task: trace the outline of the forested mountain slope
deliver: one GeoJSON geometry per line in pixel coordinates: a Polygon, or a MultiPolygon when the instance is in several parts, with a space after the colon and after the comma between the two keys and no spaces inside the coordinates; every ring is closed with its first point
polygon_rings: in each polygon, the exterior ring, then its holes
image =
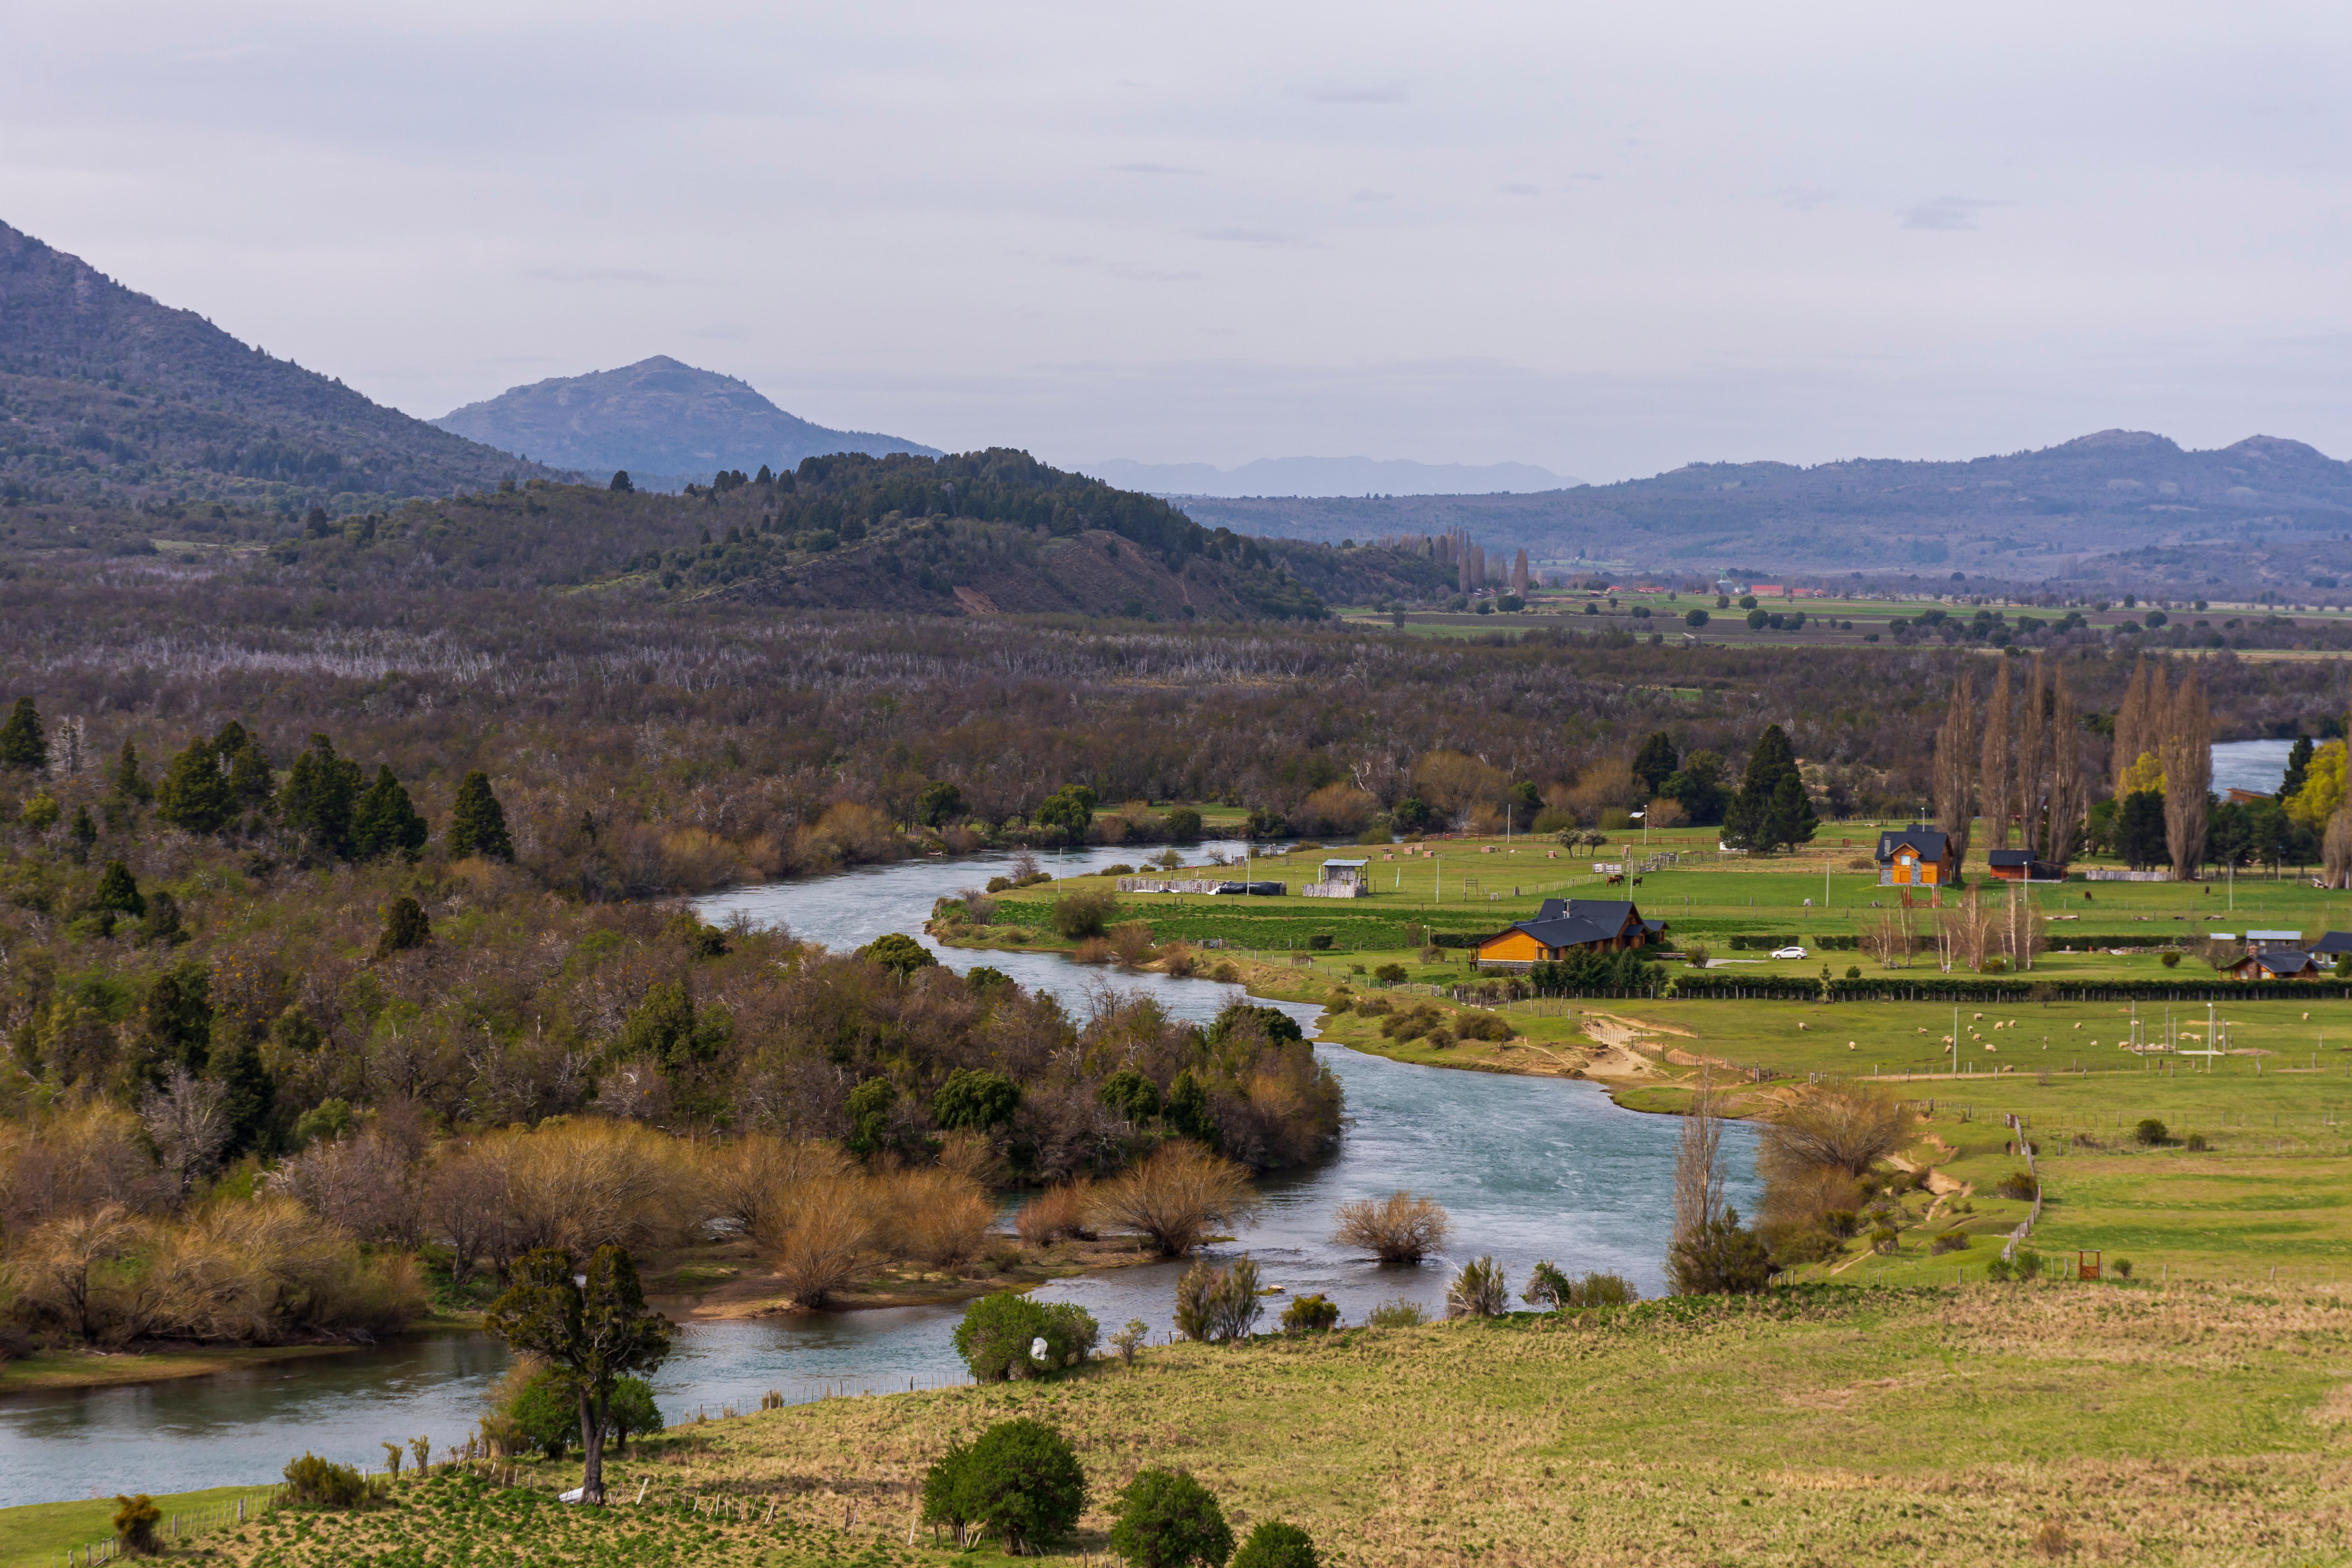
{"type": "Polygon", "coordinates": [[[2018,579],[2127,574],[2147,581],[2302,587],[2352,569],[2352,468],[2299,442],[2256,436],[2216,450],[2188,450],[2160,435],[2112,429],[2039,450],[1952,462],[1857,459],[1803,468],[1781,463],[1695,464],[1648,479],[1530,495],[1188,500],[1199,520],[1255,533],[1318,539],[1436,533],[1465,527],[1490,551],[1524,547],[1539,559],[1618,563],[1664,572],[1963,572],[2018,579]]]}
{"type": "Polygon", "coordinates": [[[87,496],[93,487],[127,500],[265,496],[301,507],[326,499],[446,494],[455,488],[555,473],[374,403],[342,383],[245,344],[194,312],[163,305],[112,280],[80,259],[0,223],[0,495],[46,500],[87,496]]]}
{"type": "Polygon", "coordinates": [[[794,468],[805,458],[852,452],[878,456],[898,452],[938,458],[938,449],[888,435],[827,428],[786,412],[740,379],[690,366],[667,356],[656,356],[619,369],[534,383],[457,409],[433,422],[436,426],[488,445],[603,478],[614,470],[628,470],[639,487],[680,488],[687,480],[707,483],[716,472],[733,468],[794,468]]]}

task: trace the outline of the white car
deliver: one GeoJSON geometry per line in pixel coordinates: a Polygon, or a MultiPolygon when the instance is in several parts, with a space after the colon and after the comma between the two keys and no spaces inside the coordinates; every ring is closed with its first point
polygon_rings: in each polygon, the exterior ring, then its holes
{"type": "Polygon", "coordinates": [[[1772,951],[1770,956],[1775,959],[1789,960],[1801,960],[1808,957],[1807,950],[1801,946],[1790,946],[1772,951]]]}

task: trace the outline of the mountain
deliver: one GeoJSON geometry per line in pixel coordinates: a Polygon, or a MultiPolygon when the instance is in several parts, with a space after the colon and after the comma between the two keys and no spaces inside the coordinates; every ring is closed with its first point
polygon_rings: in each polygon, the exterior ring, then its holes
{"type": "Polygon", "coordinates": [[[805,458],[854,451],[877,457],[896,452],[938,458],[939,450],[900,437],[826,428],[782,410],[745,382],[658,355],[625,367],[515,387],[492,399],[464,406],[432,423],[445,430],[543,461],[596,475],[626,469],[638,483],[693,479],[707,483],[718,470],[794,468],[805,458]]]}
{"type": "Polygon", "coordinates": [[[2232,586],[2284,592],[2352,580],[2351,467],[2299,442],[2258,435],[2215,450],[2190,450],[2157,433],[2109,429],[2049,447],[1959,461],[1854,459],[1805,467],[1772,462],[1693,464],[1651,478],[1533,495],[1461,495],[1368,499],[1202,499],[1185,503],[1196,521],[1263,536],[1364,540],[1465,529],[1490,552],[1526,547],[1538,563],[1705,575],[1717,572],[1969,575],[2018,582],[2093,580],[2172,586],[2232,586]]]}
{"type": "Polygon", "coordinates": [[[258,496],[290,504],[336,496],[388,497],[436,494],[509,478],[553,477],[554,472],[441,430],[370,399],[338,381],[244,343],[192,311],[169,307],[111,280],[82,260],[0,223],[0,491],[37,500],[86,492],[93,480],[131,499],[188,491],[212,497],[258,496]]]}
{"type": "Polygon", "coordinates": [[[1226,470],[1204,463],[1151,464],[1125,459],[1110,459],[1083,466],[1085,471],[1126,489],[1182,497],[1325,497],[1538,492],[1575,487],[1582,481],[1528,464],[1506,463],[1489,465],[1429,464],[1402,459],[1303,457],[1258,460],[1226,470]]]}

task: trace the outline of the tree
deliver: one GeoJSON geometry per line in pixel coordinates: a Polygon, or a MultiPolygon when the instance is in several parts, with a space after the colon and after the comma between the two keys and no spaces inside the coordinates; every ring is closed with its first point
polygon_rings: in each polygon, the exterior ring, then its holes
{"type": "Polygon", "coordinates": [[[1773,1268],[1769,1248],[1754,1231],[1740,1226],[1737,1211],[1727,1207],[1717,1218],[1674,1244],[1668,1258],[1668,1279],[1675,1294],[1757,1294],[1767,1289],[1773,1268]]]}
{"type": "Polygon", "coordinates": [[[222,753],[230,791],[238,809],[257,810],[268,808],[276,791],[275,772],[266,752],[248,736],[232,752],[222,753]]]}
{"type": "Polygon", "coordinates": [[[194,1178],[209,1169],[229,1140],[230,1129],[225,1104],[226,1089],[217,1081],[194,1077],[187,1068],[175,1061],[166,1070],[163,1088],[148,1089],[140,1100],[140,1117],[179,1194],[187,1193],[194,1178]]]}
{"type": "Polygon", "coordinates": [[[1934,799],[1937,824],[1949,840],[1956,863],[1966,856],[1975,810],[1974,785],[1979,762],[1974,734],[1973,698],[1970,680],[1966,673],[1955,678],[1944,723],[1937,732],[1933,766],[1934,799]]]}
{"type": "Polygon", "coordinates": [[[1256,1526],[1232,1560],[1231,1568],[1321,1568],[1311,1538],[1301,1529],[1283,1521],[1266,1521],[1256,1526]]]}
{"type": "Polygon", "coordinates": [[[1163,819],[1163,826],[1169,841],[1173,844],[1187,845],[1198,842],[1202,833],[1202,819],[1200,812],[1193,807],[1180,805],[1170,808],[1163,819]]]}
{"type": "Polygon", "coordinates": [[[923,825],[935,829],[942,827],[964,816],[967,810],[964,798],[957,785],[946,781],[934,781],[925,785],[917,797],[917,816],[923,825]]]}
{"type": "Polygon", "coordinates": [[[614,1392],[622,1376],[657,1368],[670,1350],[671,1325],[666,1318],[646,1309],[631,1254],[616,1245],[598,1247],[576,1276],[572,1253],[562,1248],[539,1248],[524,1255],[514,1268],[515,1284],[494,1302],[485,1316],[485,1326],[517,1352],[536,1355],[573,1384],[584,1461],[583,1500],[593,1506],[605,1502],[602,1463],[614,1392]]]}
{"type": "Polygon", "coordinates": [[[968,1448],[954,1444],[925,1478],[925,1516],[928,1520],[994,1528],[1009,1550],[1026,1553],[1067,1533],[1083,1512],[1087,1490],[1084,1471],[1066,1439],[1041,1422],[1024,1416],[993,1426],[968,1448]]]}
{"type": "Polygon", "coordinates": [[[129,1557],[143,1557],[160,1554],[163,1547],[156,1533],[156,1528],[163,1517],[163,1512],[147,1493],[132,1495],[116,1494],[118,1509],[112,1519],[112,1526],[122,1554],[129,1557]]]}
{"type": "Polygon", "coordinates": [[[1161,1145],[1149,1159],[1096,1187],[1093,1208],[1098,1221],[1150,1237],[1164,1257],[1181,1258],[1193,1249],[1213,1227],[1234,1226],[1255,1215],[1261,1205],[1250,1188],[1244,1168],[1193,1142],[1181,1140],[1161,1145]]]}
{"type": "Polygon", "coordinates": [[[1023,1294],[1005,1291],[981,1298],[969,1306],[953,1336],[954,1346],[976,1380],[985,1382],[1039,1375],[1079,1365],[1087,1360],[1098,1342],[1099,1329],[1091,1315],[1074,1304],[1041,1302],[1023,1294]],[[1041,1341],[1045,1348],[1041,1357],[1035,1348],[1041,1341]]]}
{"type": "Polygon", "coordinates": [[[2176,880],[2195,880],[2203,858],[2210,805],[2211,762],[2211,721],[2201,684],[2194,673],[2184,673],[2165,711],[2160,753],[2166,778],[2164,800],[2167,846],[2176,880]]]}
{"type": "Polygon", "coordinates": [[[634,493],[634,484],[628,472],[625,469],[615,471],[612,477],[608,488],[612,493],[624,494],[634,493]]]}
{"type": "Polygon", "coordinates": [[[447,840],[452,859],[477,856],[491,859],[512,860],[515,853],[499,801],[494,796],[487,773],[476,769],[466,773],[457,791],[447,840]]]}
{"type": "Polygon", "coordinates": [[[1084,785],[1068,785],[1052,795],[1031,814],[1034,826],[1056,834],[1061,843],[1083,843],[1091,824],[1096,799],[1093,790],[1084,785]]]}
{"type": "Polygon", "coordinates": [[[1814,834],[1818,821],[1808,794],[1799,777],[1794,773],[1784,774],[1777,785],[1758,834],[1758,847],[1769,851],[1809,842],[1814,834]]]}
{"type": "Polygon", "coordinates": [[[1174,1318],[1177,1328],[1193,1341],[1206,1343],[1227,1342],[1246,1339],[1264,1310],[1259,1293],[1261,1275],[1254,1259],[1245,1255],[1225,1268],[1215,1268],[1205,1258],[1196,1260],[1178,1280],[1174,1318]]]}
{"type": "Polygon", "coordinates": [[[1686,626],[1695,630],[1701,628],[1707,625],[1710,619],[1710,612],[1706,609],[1695,607],[1685,612],[1685,617],[1686,626]]]}
{"type": "Polygon", "coordinates": [[[431,940],[432,932],[428,916],[413,896],[404,894],[395,898],[385,907],[383,925],[374,956],[379,960],[396,952],[420,948],[431,940]]]}
{"type": "Polygon", "coordinates": [[[117,796],[129,803],[145,803],[152,800],[154,792],[142,776],[140,758],[134,744],[126,738],[110,774],[111,788],[117,796]]]}
{"type": "Polygon", "coordinates": [[[1782,777],[1799,777],[1792,748],[1780,725],[1769,725],[1751,753],[1739,791],[1724,814],[1724,839],[1731,847],[1758,849],[1767,853],[1775,847],[1766,836],[1772,802],[1782,777]]]}
{"type": "Polygon", "coordinates": [[[1719,753],[1701,749],[1685,755],[1681,767],[1664,782],[1658,793],[1681,805],[1693,824],[1706,825],[1722,820],[1727,796],[1722,785],[1726,765],[1719,753]]]}
{"type": "Polygon", "coordinates": [[[194,738],[172,762],[156,790],[156,815],[162,821],[194,836],[217,833],[232,816],[235,804],[226,777],[221,772],[218,757],[207,741],[194,738]]]}
{"type": "Polygon", "coordinates": [[[664,1429],[666,1423],[658,1408],[651,1385],[643,1378],[629,1376],[617,1379],[608,1406],[608,1417],[616,1455],[625,1452],[627,1439],[630,1436],[656,1433],[664,1429]]]}
{"type": "Polygon", "coordinates": [[[1112,1546],[1122,1557],[1142,1568],[1188,1568],[1194,1563],[1222,1568],[1234,1551],[1234,1536],[1215,1498],[1188,1472],[1152,1468],[1140,1470],[1120,1493],[1114,1506],[1116,1520],[1109,1538],[1112,1546]]]}
{"type": "Polygon", "coordinates": [[[986,1131],[1010,1121],[1021,1100],[1021,1088],[1010,1079],[989,1069],[956,1068],[929,1101],[932,1117],[942,1129],[986,1131]]]}
{"type": "Polygon", "coordinates": [[[281,817],[288,829],[302,837],[315,851],[346,859],[352,856],[354,811],[364,780],[358,764],[338,757],[329,737],[315,732],[289,770],[280,798],[281,817]]]}
{"type": "Polygon", "coordinates": [[[2314,740],[2308,736],[2298,735],[2290,752],[2287,766],[2274,798],[2283,804],[2300,791],[2315,750],[2314,740]]]}
{"type": "Polygon", "coordinates": [[[137,886],[135,879],[123,862],[115,859],[105,866],[91,901],[93,910],[136,917],[145,913],[146,901],[137,886]]]}
{"type": "MultiPolygon", "coordinates": [[[[2017,779],[2011,754],[2011,679],[2008,662],[2004,659],[1998,669],[1992,691],[1988,699],[1981,747],[1979,799],[1985,817],[1990,848],[2006,847],[2017,779]]],[[[2029,833],[2029,848],[2033,845],[2029,833]]]]}
{"type": "Polygon", "coordinates": [[[215,1049],[213,1069],[223,1089],[222,1112],[227,1122],[227,1137],[223,1152],[231,1158],[263,1146],[275,1104],[276,1084],[257,1046],[250,1040],[238,1042],[225,1052],[215,1049]]]}
{"type": "Polygon", "coordinates": [[[48,756],[45,730],[32,697],[19,697],[5,722],[0,722],[0,769],[37,773],[47,770],[48,756]]]}
{"type": "Polygon", "coordinates": [[[78,864],[86,863],[89,851],[94,845],[99,836],[98,826],[86,804],[77,804],[68,829],[68,836],[74,847],[73,854],[78,864]]]}
{"type": "Polygon", "coordinates": [[[1698,1089],[1693,1096],[1679,1131],[1673,1183],[1673,1225],[1667,1268],[1672,1276],[1675,1253],[1704,1233],[1725,1210],[1725,1173],[1721,1153],[1723,1130],[1718,1103],[1710,1080],[1703,1075],[1698,1089]]]}
{"type": "Polygon", "coordinates": [[[863,956],[904,978],[919,969],[938,965],[937,957],[918,941],[902,933],[891,932],[877,938],[860,951],[863,956]]]}
{"type": "Polygon", "coordinates": [[[413,861],[423,851],[428,837],[427,826],[388,764],[381,764],[375,780],[357,802],[352,821],[352,858],[365,861],[397,853],[413,861]]]}
{"type": "Polygon", "coordinates": [[[1648,735],[1633,761],[1632,772],[1643,784],[1646,797],[1655,797],[1664,794],[1666,781],[1675,773],[1679,764],[1676,751],[1670,737],[1663,731],[1648,735]]]}

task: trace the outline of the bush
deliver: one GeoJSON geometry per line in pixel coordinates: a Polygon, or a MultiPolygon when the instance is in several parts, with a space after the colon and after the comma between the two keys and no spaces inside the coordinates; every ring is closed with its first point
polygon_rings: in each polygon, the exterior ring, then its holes
{"type": "Polygon", "coordinates": [[[1573,1282],[1549,1260],[1542,1260],[1534,1265],[1521,1298],[1529,1304],[1558,1310],[1570,1307],[1575,1299],[1573,1282]]]}
{"type": "Polygon", "coordinates": [[[1260,1275],[1255,1261],[1245,1255],[1225,1268],[1215,1268],[1204,1258],[1196,1261],[1178,1281],[1174,1319],[1177,1328],[1189,1338],[1201,1342],[1230,1342],[1247,1338],[1264,1310],[1259,1295],[1260,1275]]]}
{"type": "Polygon", "coordinates": [[[1334,1242],[1371,1251],[1385,1264],[1412,1264],[1442,1247],[1451,1231],[1450,1221],[1443,1208],[1432,1199],[1398,1190],[1385,1198],[1349,1200],[1338,1205],[1334,1242]]]}
{"type": "Polygon", "coordinates": [[[971,1302],[954,1334],[954,1345],[976,1380],[982,1382],[1011,1380],[1049,1373],[1082,1363],[1098,1342],[1098,1327],[1089,1314],[1069,1303],[1042,1303],[1020,1293],[998,1292],[971,1302]],[[1034,1344],[1042,1339],[1046,1348],[1042,1359],[1034,1354],[1034,1344]]]}
{"type": "Polygon", "coordinates": [[[2018,1278],[2022,1280],[2030,1281],[2039,1278],[2044,1265],[2044,1260],[2035,1249],[2029,1247],[2020,1247],[2014,1256],[2013,1266],[2018,1278]]]}
{"type": "Polygon", "coordinates": [[[1896,1230],[1883,1223],[1872,1227],[1867,1237],[1873,1251],[1881,1254],[1890,1254],[1897,1249],[1898,1238],[1896,1230]]]}
{"type": "Polygon", "coordinates": [[[2164,952],[2159,957],[2159,962],[2162,966],[2168,969],[2177,968],[2180,963],[2182,956],[2179,950],[2164,952]]]}
{"type": "Polygon", "coordinates": [[[2037,1184],[2032,1172],[2019,1169],[2002,1177],[1995,1190],[2000,1196],[2029,1201],[2035,1195],[2037,1184]]]}
{"type": "Polygon", "coordinates": [[[1268,1521],[1258,1525],[1233,1558],[1231,1568],[1321,1568],[1310,1538],[1303,1530],[1284,1522],[1268,1521]]]}
{"type": "Polygon", "coordinates": [[[368,1488],[357,1469],[350,1466],[334,1464],[307,1451],[300,1458],[289,1463],[283,1472],[288,1489],[288,1500],[299,1505],[329,1508],[353,1508],[366,1501],[368,1488]]]}
{"type": "Polygon", "coordinates": [[[1376,1329],[1406,1328],[1420,1326],[1427,1321],[1427,1315],[1421,1304],[1407,1299],[1400,1298],[1375,1306],[1367,1316],[1367,1325],[1376,1329]]]}
{"type": "Polygon", "coordinates": [[[2134,1266],[2130,1259],[2118,1258],[2111,1266],[2112,1270],[2118,1279],[2128,1280],[2132,1277],[2134,1266]]]}
{"type": "Polygon", "coordinates": [[[1063,937],[1073,941],[1103,936],[1118,908],[1116,900],[1110,893],[1096,890],[1079,890],[1065,895],[1053,905],[1050,917],[1052,926],[1063,937]]]}
{"type": "Polygon", "coordinates": [[[147,1493],[131,1496],[118,1494],[115,1499],[119,1506],[111,1523],[123,1555],[136,1557],[154,1555],[162,1552],[163,1545],[154,1532],[163,1515],[147,1493]]]}
{"type": "Polygon", "coordinates": [[[1335,939],[1330,933],[1313,933],[1307,937],[1307,948],[1312,951],[1330,951],[1333,947],[1335,939]]]}
{"type": "Polygon", "coordinates": [[[1110,1544],[1123,1558],[1144,1568],[1185,1568],[1196,1563],[1222,1568],[1234,1551],[1233,1534],[1214,1497],[1187,1472],[1147,1468],[1137,1474],[1117,1499],[1110,1544]]]}
{"type": "Polygon", "coordinates": [[[1931,1254],[1941,1256],[1968,1249],[1970,1244],[1967,1236],[1956,1230],[1947,1230],[1935,1237],[1930,1247],[1931,1254]]]}
{"type": "Polygon", "coordinates": [[[2209,1147],[2208,1142],[2201,1133],[2190,1133],[2187,1139],[2184,1147],[2189,1152],[2205,1152],[2209,1147]]]}
{"type": "MultiPolygon", "coordinates": [[[[997,1207],[978,1181],[961,1171],[936,1167],[889,1173],[869,1183],[868,1194],[875,1233],[897,1255],[911,1258],[935,1268],[952,1268],[979,1254],[985,1247],[997,1207]]],[[[976,1141],[971,1132],[950,1134],[950,1145],[976,1141]]]]}
{"type": "Polygon", "coordinates": [[[1372,979],[1383,984],[1403,984],[1407,977],[1407,972],[1402,964],[1391,962],[1376,966],[1372,972],[1372,979]]]}
{"type": "Polygon", "coordinates": [[[756,1237],[773,1261],[778,1275],[793,1304],[808,1309],[824,1309],[833,1295],[857,1277],[860,1258],[872,1234],[866,1205],[854,1181],[846,1176],[812,1179],[793,1191],[793,1201],[764,1218],[756,1237]]]}
{"type": "Polygon", "coordinates": [[[1638,1292],[1630,1280],[1613,1273],[1592,1270],[1576,1282],[1574,1304],[1580,1307],[1629,1306],[1639,1300],[1638,1292]]]}
{"type": "Polygon", "coordinates": [[[1445,1313],[1449,1320],[1469,1317],[1488,1319],[1504,1315],[1507,1310],[1507,1284],[1500,1266],[1488,1255],[1466,1263],[1448,1288],[1445,1313]]]}
{"type": "Polygon", "coordinates": [[[1294,1336],[1313,1332],[1328,1331],[1337,1326],[1340,1313],[1337,1305],[1319,1292],[1296,1298],[1280,1316],[1280,1324],[1285,1333],[1294,1336]]]}
{"type": "Polygon", "coordinates": [[[1769,1176],[1796,1176],[1813,1170],[1835,1170],[1857,1176],[1902,1145],[1913,1118],[1897,1101],[1853,1084],[1818,1085],[1765,1126],[1758,1158],[1759,1168],[1769,1176]]]}
{"type": "Polygon", "coordinates": [[[1049,1187],[1024,1205],[1015,1219],[1015,1230],[1022,1239],[1034,1246],[1043,1247],[1064,1238],[1087,1237],[1085,1223],[1089,1184],[1082,1180],[1049,1187]]]}
{"type": "Polygon", "coordinates": [[[1024,1416],[992,1426],[969,1447],[954,1443],[927,1474],[923,1488],[925,1521],[954,1524],[961,1539],[966,1525],[992,1526],[1010,1550],[1031,1551],[1068,1532],[1083,1510],[1087,1492],[1084,1474],[1067,1441],[1045,1424],[1024,1416]]]}
{"type": "Polygon", "coordinates": [[[1727,1209],[1721,1217],[1675,1241],[1669,1248],[1667,1274],[1675,1295],[1755,1294],[1764,1290],[1773,1269],[1768,1247],[1753,1231],[1740,1227],[1736,1210],[1727,1209]]]}
{"type": "Polygon", "coordinates": [[[1129,969],[1139,968],[1155,957],[1153,932],[1148,923],[1139,921],[1122,922],[1108,929],[1108,938],[1121,964],[1129,969]]]}
{"type": "Polygon", "coordinates": [[[1010,1121],[1018,1106],[1022,1093],[1018,1085],[1003,1076],[989,1069],[955,1068],[931,1098],[929,1107],[934,1121],[944,1130],[968,1129],[985,1131],[1010,1121]]]}
{"type": "Polygon", "coordinates": [[[1119,1331],[1110,1336],[1109,1342],[1118,1355],[1122,1365],[1131,1367],[1138,1352],[1148,1341],[1150,1328],[1141,1319],[1131,1319],[1119,1331]]]}
{"type": "Polygon", "coordinates": [[[2005,1258],[1997,1256],[1987,1264],[1987,1279],[1993,1282],[2006,1282],[2013,1277],[2013,1270],[2010,1262],[2005,1258]]]}
{"type": "Polygon", "coordinates": [[[2168,1128],[2160,1119],[2151,1117],[2143,1119],[2137,1123],[2134,1133],[2136,1142],[2144,1147],[2153,1147],[2164,1145],[2169,1142],[2168,1128]]]}
{"type": "Polygon", "coordinates": [[[575,1384],[551,1369],[534,1374],[507,1406],[506,1413],[526,1447],[559,1461],[580,1431],[580,1415],[575,1384]]]}
{"type": "Polygon", "coordinates": [[[1096,1186],[1090,1209],[1097,1224],[1138,1232],[1150,1238],[1165,1257],[1180,1258],[1192,1251],[1214,1226],[1233,1226],[1255,1215],[1260,1206],[1243,1167],[1186,1139],[1164,1144],[1141,1164],[1096,1186]]]}
{"type": "Polygon", "coordinates": [[[1073,950],[1071,955],[1074,962],[1084,964],[1103,964],[1112,963],[1117,957],[1117,950],[1108,939],[1100,937],[1090,937],[1080,940],[1073,950]]]}

